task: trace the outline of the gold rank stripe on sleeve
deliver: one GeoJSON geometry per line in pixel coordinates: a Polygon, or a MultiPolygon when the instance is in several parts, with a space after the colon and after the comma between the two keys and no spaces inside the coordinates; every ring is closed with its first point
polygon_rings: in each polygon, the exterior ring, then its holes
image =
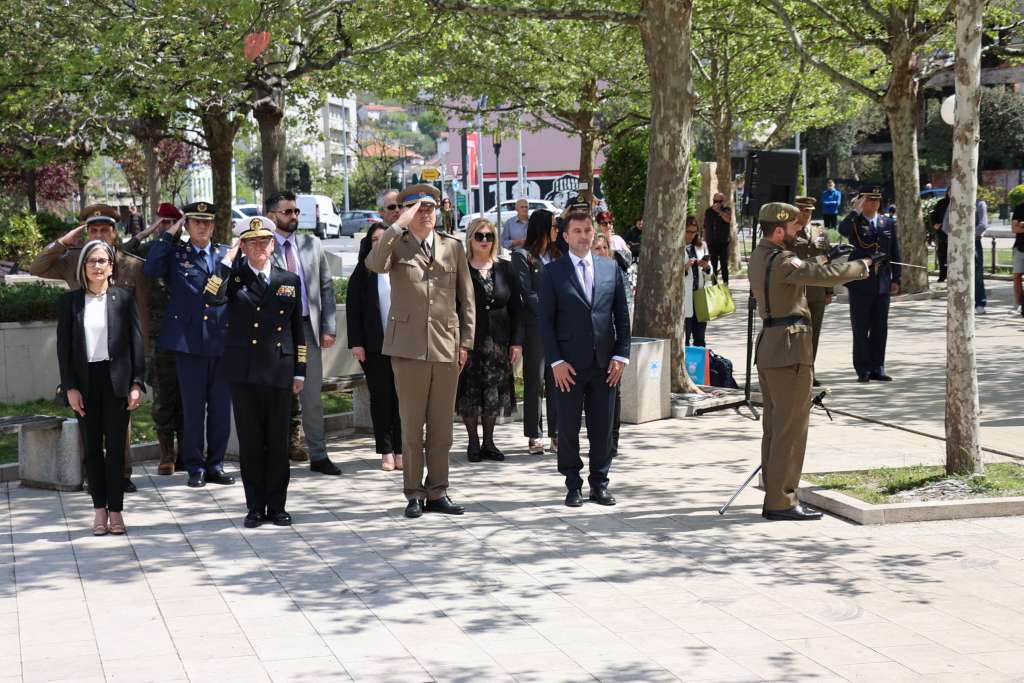
{"type": "Polygon", "coordinates": [[[304,345],[297,345],[297,359],[299,363],[307,363],[307,347],[304,345]]]}
{"type": "Polygon", "coordinates": [[[211,294],[215,294],[218,292],[223,281],[221,277],[215,275],[210,277],[205,288],[204,292],[211,294]]]}

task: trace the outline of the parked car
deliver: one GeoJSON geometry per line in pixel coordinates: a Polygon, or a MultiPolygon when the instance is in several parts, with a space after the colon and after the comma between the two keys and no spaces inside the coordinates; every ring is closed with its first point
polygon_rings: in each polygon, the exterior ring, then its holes
{"type": "Polygon", "coordinates": [[[341,217],[340,212],[330,197],[325,195],[299,194],[296,199],[296,205],[300,211],[298,229],[311,231],[322,239],[335,238],[340,236],[341,226],[341,217]]]}
{"type": "Polygon", "coordinates": [[[244,216],[251,217],[261,215],[261,210],[259,206],[255,204],[237,204],[233,206],[233,212],[236,211],[240,213],[244,216]]]}
{"type": "MultiPolygon", "coordinates": [[[[562,209],[549,200],[533,199],[529,200],[529,212],[532,214],[535,210],[542,209],[548,210],[556,214],[560,214],[562,209]]],[[[515,214],[515,209],[516,199],[511,199],[501,202],[501,221],[504,222],[515,214]]],[[[471,222],[481,215],[479,213],[465,214],[458,223],[461,230],[466,230],[471,222]]],[[[493,223],[497,223],[497,208],[493,207],[482,216],[493,223]]]]}
{"type": "Polygon", "coordinates": [[[357,233],[364,232],[373,224],[382,222],[382,218],[377,211],[369,210],[353,210],[342,214],[341,232],[341,236],[348,236],[354,238],[357,233]]]}

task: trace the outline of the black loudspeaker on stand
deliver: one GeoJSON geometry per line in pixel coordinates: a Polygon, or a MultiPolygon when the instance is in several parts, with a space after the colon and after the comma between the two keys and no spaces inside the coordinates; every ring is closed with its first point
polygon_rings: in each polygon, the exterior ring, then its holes
{"type": "Polygon", "coordinates": [[[753,357],[753,329],[756,307],[756,300],[752,292],[748,298],[747,335],[746,358],[746,373],[744,385],[744,394],[742,399],[732,402],[694,410],[694,415],[701,415],[722,410],[734,409],[741,414],[739,409],[745,406],[749,409],[752,415],[751,419],[756,420],[760,419],[759,413],[751,399],[751,381],[753,357]]]}

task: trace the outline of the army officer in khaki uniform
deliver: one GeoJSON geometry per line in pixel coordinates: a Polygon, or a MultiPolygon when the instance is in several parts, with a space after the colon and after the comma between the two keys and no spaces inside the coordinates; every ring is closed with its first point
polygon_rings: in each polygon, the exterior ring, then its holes
{"type": "Polygon", "coordinates": [[[370,271],[390,274],[391,304],[381,353],[391,357],[402,425],[404,490],[408,503],[404,514],[413,519],[426,511],[461,515],[465,510],[447,496],[450,449],[453,437],[453,414],[459,374],[473,345],[475,309],[473,287],[462,242],[447,234],[434,232],[435,212],[441,193],[429,184],[407,186],[397,197],[404,210],[366,257],[365,264],[370,271]],[[426,483],[423,479],[424,462],[424,425],[426,429],[426,483]]]}
{"type": "MultiPolygon", "coordinates": [[[[793,250],[800,259],[821,262],[819,257],[828,253],[830,246],[826,235],[823,231],[813,235],[809,225],[816,203],[815,198],[802,196],[795,199],[794,204],[799,210],[798,224],[800,228],[795,246],[793,250]]],[[[831,287],[807,286],[806,296],[812,327],[812,384],[816,387],[820,385],[813,368],[813,364],[816,360],[821,330],[826,306],[831,303],[833,292],[831,287]]]]}
{"type": "Polygon", "coordinates": [[[799,258],[794,252],[800,227],[797,207],[784,203],[768,203],[761,208],[758,219],[762,230],[762,239],[751,256],[749,266],[750,284],[764,325],[756,343],[755,357],[764,403],[762,451],[762,463],[765,493],[763,516],[773,520],[803,520],[820,518],[822,513],[805,508],[798,503],[795,491],[800,479],[804,457],[811,401],[812,327],[805,292],[806,286],[832,286],[868,276],[872,259],[822,265],[799,258]]]}

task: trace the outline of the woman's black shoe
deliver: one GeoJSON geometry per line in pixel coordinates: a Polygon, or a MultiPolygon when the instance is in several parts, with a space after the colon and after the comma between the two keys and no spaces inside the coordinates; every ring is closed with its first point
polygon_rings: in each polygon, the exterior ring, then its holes
{"type": "Polygon", "coordinates": [[[480,456],[484,459],[496,461],[505,461],[505,456],[501,451],[494,447],[484,447],[480,452],[480,456]]]}
{"type": "Polygon", "coordinates": [[[467,458],[469,462],[477,463],[482,461],[482,453],[479,447],[476,448],[470,447],[467,450],[467,458]]]}

